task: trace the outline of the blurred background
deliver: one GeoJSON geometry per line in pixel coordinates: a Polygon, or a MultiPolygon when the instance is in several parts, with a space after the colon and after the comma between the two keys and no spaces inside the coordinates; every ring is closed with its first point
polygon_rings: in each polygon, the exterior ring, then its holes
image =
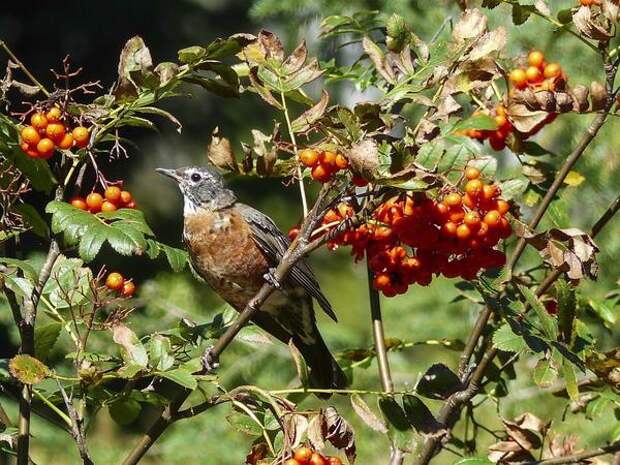
{"type": "MultiPolygon", "coordinates": [[[[163,0],[30,2],[5,0],[0,11],[0,37],[45,85],[52,86],[51,68],[59,69],[62,58],[69,53],[74,64],[83,67],[82,80],[100,80],[105,90],[115,81],[119,53],[125,41],[136,34],[143,37],[155,61],[176,61],[176,50],[239,32],[257,33],[262,27],[278,33],[289,51],[304,37],[313,53],[326,60],[334,54],[334,43],[322,43],[318,38],[320,18],[330,14],[348,14],[363,8],[403,14],[421,38],[428,40],[448,16],[457,18],[460,10],[453,1],[422,2],[399,0],[380,1],[290,0],[163,0]]],[[[104,167],[109,179],[122,179],[162,242],[181,247],[182,200],[172,184],[156,175],[153,168],[205,163],[210,134],[216,125],[239,152],[240,142],[250,142],[252,127],[269,133],[276,116],[253,94],[237,99],[218,98],[193,88],[191,97],[174,99],[164,104],[184,124],[181,135],[166,121],[160,121],[158,133],[135,129],[125,134],[138,144],[129,151],[130,156],[104,167]]],[[[204,323],[220,310],[223,303],[202,283],[196,281],[189,271],[173,274],[164,263],[103,253],[107,266],[135,279],[139,287],[137,306],[128,323],[140,335],[174,326],[182,317],[204,323]]],[[[453,282],[437,278],[429,288],[412,287],[406,295],[383,301],[387,336],[411,342],[445,338],[465,338],[478,310],[466,301],[452,302],[457,295],[453,282]]],[[[320,315],[320,328],[334,352],[371,345],[365,267],[354,264],[346,249],[335,252],[319,251],[310,259],[325,292],[340,317],[338,326],[320,315]]],[[[253,439],[233,430],[224,419],[229,410],[224,407],[173,426],[143,460],[144,464],[176,464],[241,465],[253,439]]],[[[611,120],[576,168],[586,179],[581,185],[565,189],[546,223],[588,229],[620,189],[618,148],[620,133],[616,117],[611,120]]],[[[559,431],[577,432],[582,446],[600,444],[615,424],[611,410],[593,422],[569,413],[566,423],[561,424],[563,402],[532,387],[528,374],[532,361],[524,360],[517,366],[523,376],[511,384],[512,394],[498,403],[487,402],[478,420],[491,428],[497,427],[496,410],[507,419],[528,410],[545,419],[554,420],[559,431]]],[[[536,47],[544,51],[550,59],[560,61],[572,83],[588,83],[593,79],[602,80],[599,58],[566,33],[554,33],[543,21],[533,17],[522,26],[510,28],[507,56],[517,57],[536,47]]],[[[279,344],[251,347],[237,342],[223,357],[223,385],[230,387],[248,382],[268,389],[295,384],[294,371],[287,349],[279,344]]],[[[296,224],[301,214],[297,190],[273,180],[232,180],[232,184],[242,200],[269,214],[284,231],[296,224]]],[[[104,410],[88,431],[92,455],[97,464],[117,464],[148,423],[149,417],[119,427],[104,410]]],[[[418,345],[390,355],[397,390],[414,385],[420,373],[435,362],[454,366],[459,354],[436,345],[418,345]]],[[[32,456],[37,464],[79,463],[71,437],[34,418],[32,456]]],[[[620,229],[616,221],[599,238],[601,274],[598,284],[584,283],[585,295],[601,297],[619,285],[620,229]]],[[[537,142],[559,155],[553,162],[558,166],[589,122],[590,116],[563,116],[537,136],[537,142]]],[[[372,432],[358,421],[344,397],[332,400],[358,431],[358,464],[385,464],[388,448],[388,438],[372,432]]],[[[0,359],[14,355],[18,339],[5,303],[0,308],[0,359]]],[[[373,91],[363,94],[347,84],[329,89],[333,101],[346,103],[373,98],[373,91]]],[[[354,387],[380,389],[375,363],[355,372],[354,387]]],[[[499,7],[490,12],[490,26],[509,25],[510,9],[499,7]]],[[[500,173],[509,173],[515,161],[508,153],[493,152],[500,162],[500,173]]],[[[619,344],[620,335],[616,330],[595,335],[611,347],[619,344]]],[[[574,6],[572,1],[550,0],[552,10],[574,6]]],[[[444,452],[438,463],[453,463],[456,457],[444,452]]],[[[535,254],[528,252],[521,266],[535,263],[535,254]]],[[[493,437],[482,432],[480,446],[493,442],[493,437]]],[[[348,60],[347,53],[337,52],[337,60],[348,60]]],[[[56,348],[59,357],[63,352],[61,339],[56,348]]],[[[316,405],[316,401],[308,397],[304,405],[316,405]]],[[[32,243],[32,253],[36,257],[38,244],[32,243]]],[[[321,83],[310,90],[317,96],[321,83]]],[[[0,464],[10,463],[8,457],[0,458],[0,464]]],[[[16,405],[9,403],[9,411],[14,414],[16,405]]],[[[6,57],[0,57],[0,67],[6,63],[6,57]]],[[[376,399],[366,398],[374,408],[376,399]]],[[[92,269],[105,265],[99,260],[92,269]]]]}

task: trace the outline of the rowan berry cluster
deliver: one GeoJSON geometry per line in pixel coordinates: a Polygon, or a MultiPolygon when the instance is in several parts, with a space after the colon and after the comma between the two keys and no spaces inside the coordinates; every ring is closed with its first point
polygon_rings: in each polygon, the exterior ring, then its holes
{"type": "MultiPolygon", "coordinates": [[[[508,118],[507,110],[502,104],[496,106],[493,112],[489,112],[489,116],[494,118],[497,128],[494,130],[488,130],[468,129],[464,131],[464,134],[469,137],[474,138],[482,142],[486,139],[489,139],[489,144],[493,149],[498,151],[504,149],[506,145],[506,140],[513,130],[513,127],[508,118]]],[[[480,112],[477,112],[473,115],[480,114],[480,112]]]]}
{"type": "Polygon", "coordinates": [[[106,278],[105,284],[107,288],[113,291],[119,292],[121,296],[126,297],[132,297],[135,292],[136,287],[132,280],[128,280],[123,277],[121,273],[115,272],[110,272],[106,278]]]}
{"type": "MultiPolygon", "coordinates": [[[[327,150],[319,150],[308,148],[299,152],[298,156],[301,163],[305,166],[311,169],[311,174],[312,178],[322,183],[330,181],[335,173],[341,170],[345,170],[349,167],[349,163],[346,157],[342,154],[327,150]]],[[[362,186],[368,182],[360,178],[354,177],[354,184],[362,186]]]]}
{"type": "MultiPolygon", "coordinates": [[[[340,245],[351,245],[353,255],[358,259],[367,256],[370,269],[374,274],[374,286],[389,297],[406,292],[409,285],[416,284],[425,286],[430,284],[434,275],[442,275],[448,278],[460,277],[466,280],[474,279],[481,270],[500,267],[505,264],[506,257],[502,251],[495,249],[500,240],[508,238],[513,231],[505,216],[510,208],[509,203],[500,198],[500,190],[496,185],[483,183],[478,169],[471,167],[464,171],[464,192],[454,187],[443,191],[437,199],[430,199],[425,193],[414,194],[408,193],[390,198],[374,211],[370,220],[356,228],[339,235],[328,244],[332,249],[340,245]]],[[[326,212],[323,223],[335,227],[342,220],[353,214],[353,209],[345,204],[326,212]]]]}
{"type": "Polygon", "coordinates": [[[135,209],[136,205],[129,191],[122,190],[116,186],[108,186],[105,190],[103,195],[94,191],[85,198],[77,196],[71,199],[70,203],[76,208],[94,213],[115,211],[120,208],[126,208],[135,209]]]}
{"type": "Polygon", "coordinates": [[[295,450],[293,456],[283,463],[286,465],[342,465],[342,461],[338,457],[332,456],[324,456],[306,445],[295,450]]]}
{"type": "Polygon", "coordinates": [[[46,160],[52,156],[56,148],[64,150],[70,149],[74,146],[80,148],[84,147],[88,144],[90,136],[89,131],[86,127],[78,126],[72,129],[68,128],[62,121],[63,115],[59,107],[54,106],[44,113],[40,111],[33,113],[30,119],[30,125],[24,127],[21,132],[21,148],[24,153],[33,158],[40,158],[46,160]]]}

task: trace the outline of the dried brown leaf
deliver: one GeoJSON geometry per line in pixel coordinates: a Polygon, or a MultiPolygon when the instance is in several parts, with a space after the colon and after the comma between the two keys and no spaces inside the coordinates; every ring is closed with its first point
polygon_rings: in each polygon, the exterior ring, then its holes
{"type": "Polygon", "coordinates": [[[545,120],[548,114],[543,111],[533,111],[529,109],[523,104],[514,103],[510,105],[508,111],[509,119],[514,127],[519,131],[523,133],[528,133],[545,120]]]}
{"type": "Polygon", "coordinates": [[[258,43],[262,51],[265,58],[270,59],[268,58],[274,59],[277,61],[282,62],[284,58],[284,49],[282,43],[275,33],[265,30],[261,30],[258,35],[258,43]]]}
{"type": "Polygon", "coordinates": [[[229,171],[238,172],[239,168],[229,139],[219,136],[219,127],[215,127],[212,133],[211,141],[208,150],[207,158],[210,162],[217,167],[229,171]]]}
{"type": "Polygon", "coordinates": [[[356,451],[354,432],[350,425],[337,411],[334,407],[328,406],[323,412],[323,418],[322,429],[323,437],[332,444],[336,448],[344,451],[350,464],[355,463],[356,451]]]}
{"type": "Polygon", "coordinates": [[[283,64],[284,70],[288,73],[293,73],[298,71],[302,67],[305,62],[307,58],[307,49],[305,41],[302,41],[286,59],[283,64]]]}
{"type": "Polygon", "coordinates": [[[464,12],[455,26],[452,35],[455,42],[463,42],[469,39],[473,39],[482,36],[487,30],[488,19],[479,9],[472,9],[464,12]]]}
{"type": "Polygon", "coordinates": [[[599,22],[597,17],[593,17],[592,10],[586,6],[581,6],[573,15],[573,21],[577,29],[585,36],[592,39],[600,41],[607,41],[614,35],[608,30],[599,22]]]}

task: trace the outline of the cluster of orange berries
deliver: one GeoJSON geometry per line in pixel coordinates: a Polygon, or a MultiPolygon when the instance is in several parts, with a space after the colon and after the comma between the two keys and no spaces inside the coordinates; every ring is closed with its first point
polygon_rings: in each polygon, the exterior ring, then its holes
{"type": "Polygon", "coordinates": [[[600,5],[602,1],[598,0],[580,0],[580,4],[583,6],[589,7],[593,5],[600,5]]]}
{"type": "Polygon", "coordinates": [[[559,63],[546,63],[544,53],[533,49],[528,55],[527,61],[528,66],[514,69],[510,72],[509,77],[511,83],[518,89],[524,89],[528,86],[536,90],[543,90],[554,91],[562,88],[565,86],[567,78],[559,63]]]}
{"type": "Polygon", "coordinates": [[[513,127],[508,118],[507,110],[502,104],[496,106],[493,116],[497,127],[495,130],[488,130],[468,129],[464,131],[464,134],[469,137],[474,138],[482,142],[486,139],[489,139],[489,144],[495,151],[503,150],[506,145],[506,140],[513,130],[513,127]]]}
{"type": "Polygon", "coordinates": [[[342,461],[338,457],[332,456],[324,456],[306,445],[295,450],[293,456],[284,462],[284,465],[342,465],[342,461]]]}
{"type": "MultiPolygon", "coordinates": [[[[308,148],[301,151],[298,156],[301,163],[305,166],[311,169],[311,174],[312,178],[322,183],[330,181],[335,173],[341,170],[345,170],[349,167],[349,163],[346,157],[342,154],[327,150],[317,150],[308,148]]],[[[367,181],[354,176],[353,181],[356,185],[363,186],[367,184],[367,181]]]]}
{"type": "Polygon", "coordinates": [[[71,205],[78,209],[88,211],[92,213],[107,212],[113,212],[120,208],[126,208],[135,209],[136,205],[129,191],[122,190],[116,186],[108,186],[105,190],[103,195],[94,191],[85,198],[77,196],[70,200],[71,205]]]}
{"type": "Polygon", "coordinates": [[[108,289],[119,292],[121,296],[126,297],[131,297],[135,293],[136,287],[132,280],[126,280],[120,273],[116,272],[110,272],[106,278],[105,284],[108,289]]]}
{"type": "MultiPolygon", "coordinates": [[[[430,284],[434,274],[451,278],[474,279],[480,270],[501,267],[507,259],[502,251],[495,249],[500,240],[508,238],[512,233],[512,228],[505,216],[510,208],[509,203],[500,198],[500,189],[492,184],[484,184],[480,179],[480,171],[473,166],[464,171],[464,192],[454,189],[444,193],[440,199],[430,199],[423,193],[398,195],[387,200],[373,212],[371,220],[352,230],[342,233],[328,244],[332,249],[340,245],[351,245],[354,257],[359,260],[366,254],[369,265],[374,274],[374,286],[389,297],[406,292],[409,285],[417,284],[425,286],[430,284]]],[[[323,223],[334,228],[344,219],[353,215],[353,209],[346,204],[326,212],[323,223]]]]}
{"type": "Polygon", "coordinates": [[[57,107],[52,107],[48,112],[35,112],[30,119],[30,125],[24,127],[21,132],[21,148],[24,153],[33,158],[40,158],[46,160],[52,156],[56,148],[66,150],[75,147],[81,148],[87,146],[90,136],[89,131],[86,127],[78,126],[71,130],[64,125],[61,121],[62,117],[62,111],[57,107]]]}

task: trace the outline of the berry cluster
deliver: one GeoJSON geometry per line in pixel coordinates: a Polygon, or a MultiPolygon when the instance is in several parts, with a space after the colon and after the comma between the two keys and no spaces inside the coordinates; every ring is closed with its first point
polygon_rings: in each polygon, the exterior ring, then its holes
{"type": "MultiPolygon", "coordinates": [[[[479,169],[471,167],[465,170],[464,193],[455,188],[444,192],[439,199],[432,199],[423,194],[405,194],[388,199],[374,211],[369,221],[352,230],[339,235],[329,244],[332,249],[340,245],[351,245],[355,259],[360,259],[366,254],[370,267],[374,274],[374,286],[388,297],[406,292],[408,286],[416,283],[425,286],[431,283],[434,274],[450,278],[459,277],[468,280],[474,279],[480,270],[504,266],[506,255],[495,247],[501,239],[505,239],[511,235],[512,229],[505,215],[510,209],[508,202],[500,198],[500,190],[496,185],[482,183],[479,169]]],[[[327,212],[323,221],[324,225],[335,225],[354,212],[350,206],[342,205],[327,212]]]]}
{"type": "MultiPolygon", "coordinates": [[[[308,148],[301,151],[298,156],[301,163],[305,166],[311,169],[311,174],[312,178],[322,183],[330,181],[334,174],[349,167],[349,163],[347,159],[344,155],[327,150],[323,151],[308,148]]],[[[354,183],[361,186],[366,185],[367,181],[354,177],[354,183]]]]}
{"type": "Polygon", "coordinates": [[[120,273],[116,272],[110,272],[106,278],[105,284],[108,289],[119,292],[121,296],[126,297],[131,297],[135,293],[136,287],[132,280],[126,280],[120,273]]]}
{"type": "Polygon", "coordinates": [[[506,145],[506,140],[513,130],[513,126],[508,119],[507,111],[502,104],[496,106],[493,113],[489,114],[494,118],[497,128],[494,130],[488,130],[468,129],[464,131],[464,134],[469,137],[474,138],[482,142],[487,138],[491,147],[495,150],[499,151],[504,149],[506,145]]]}
{"type": "Polygon", "coordinates": [[[602,1],[598,0],[580,0],[580,5],[583,6],[589,7],[595,5],[600,5],[602,1]]]}
{"type": "Polygon", "coordinates": [[[78,196],[71,199],[70,203],[76,208],[94,213],[103,212],[110,212],[115,211],[120,208],[126,208],[135,209],[136,205],[129,191],[122,190],[116,186],[109,186],[104,190],[104,195],[94,192],[88,195],[84,198],[78,196]]]}
{"type": "Polygon", "coordinates": [[[307,446],[303,446],[294,451],[293,457],[284,462],[285,465],[342,465],[342,461],[338,457],[332,456],[324,456],[318,452],[307,446]]]}
{"type": "Polygon", "coordinates": [[[52,107],[48,112],[37,112],[32,115],[30,119],[30,125],[24,127],[21,132],[21,148],[24,153],[33,158],[40,158],[46,160],[52,156],[56,148],[66,150],[75,147],[81,148],[87,145],[90,137],[89,130],[82,126],[78,126],[71,130],[65,126],[62,121],[63,116],[61,110],[57,107],[52,107]]]}

